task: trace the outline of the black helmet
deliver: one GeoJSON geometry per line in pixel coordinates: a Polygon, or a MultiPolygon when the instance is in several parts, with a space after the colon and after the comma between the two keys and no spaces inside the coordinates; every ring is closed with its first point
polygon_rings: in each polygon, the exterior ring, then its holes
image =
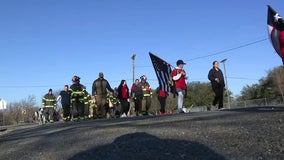
{"type": "Polygon", "coordinates": [[[76,76],[73,76],[72,81],[73,82],[80,82],[80,77],[76,76]]]}
{"type": "Polygon", "coordinates": [[[147,78],[145,75],[144,76],[143,74],[140,78],[141,80],[145,80],[146,82],[147,78]]]}

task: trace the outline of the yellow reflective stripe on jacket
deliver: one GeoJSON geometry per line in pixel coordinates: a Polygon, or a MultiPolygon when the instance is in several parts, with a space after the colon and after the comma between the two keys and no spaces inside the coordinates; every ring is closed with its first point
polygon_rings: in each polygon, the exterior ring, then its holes
{"type": "Polygon", "coordinates": [[[42,105],[47,108],[51,108],[52,106],[52,108],[56,106],[56,99],[54,98],[49,97],[51,98],[47,98],[43,97],[42,100],[42,105]]]}
{"type": "Polygon", "coordinates": [[[150,96],[152,95],[150,94],[144,94],[145,97],[150,96]]]}
{"type": "Polygon", "coordinates": [[[147,97],[145,96],[151,96],[152,94],[152,92],[151,91],[147,91],[146,88],[142,87],[143,95],[143,96],[147,97]]]}
{"type": "MultiPolygon", "coordinates": [[[[79,102],[84,102],[84,99],[82,98],[78,98],[77,100],[81,101],[79,102]]],[[[75,102],[76,101],[76,98],[72,98],[71,101],[71,102],[75,102]]]]}
{"type": "Polygon", "coordinates": [[[53,99],[45,99],[46,102],[55,102],[55,100],[53,99]]]}
{"type": "Polygon", "coordinates": [[[72,95],[76,94],[80,95],[84,95],[84,90],[80,91],[74,91],[70,94],[72,95]]]}

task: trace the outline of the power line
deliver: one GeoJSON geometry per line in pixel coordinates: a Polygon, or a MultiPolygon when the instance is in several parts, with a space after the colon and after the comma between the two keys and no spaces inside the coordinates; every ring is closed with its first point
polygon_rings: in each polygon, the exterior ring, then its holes
{"type": "MultiPolygon", "coordinates": [[[[244,80],[248,80],[253,81],[260,80],[258,79],[249,78],[241,77],[228,77],[228,79],[244,80]]],[[[190,78],[187,80],[192,81],[199,81],[204,80],[208,81],[208,79],[206,78],[190,78]]]]}
{"type": "Polygon", "coordinates": [[[239,46],[231,48],[226,50],[220,51],[215,53],[202,56],[201,56],[187,60],[184,61],[191,61],[203,58],[211,57],[217,55],[225,53],[230,51],[235,50],[242,48],[258,43],[268,40],[270,38],[266,38],[262,39],[252,42],[239,46]]]}
{"type": "MultiPolygon", "coordinates": [[[[265,41],[269,39],[270,38],[265,38],[258,40],[248,43],[235,47],[221,51],[215,53],[202,56],[197,57],[190,59],[184,61],[188,62],[186,61],[191,61],[204,58],[210,57],[225,53],[231,51],[235,50],[249,46],[265,41]]],[[[151,67],[153,66],[135,66],[138,68],[142,68],[151,67]]]]}

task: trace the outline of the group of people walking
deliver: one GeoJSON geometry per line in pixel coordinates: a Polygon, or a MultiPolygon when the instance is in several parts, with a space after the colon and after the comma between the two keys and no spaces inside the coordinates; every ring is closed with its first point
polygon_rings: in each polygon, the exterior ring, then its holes
{"type": "MultiPolygon", "coordinates": [[[[140,79],[136,79],[130,89],[128,86],[126,80],[122,80],[118,87],[114,91],[106,79],[104,79],[104,75],[101,71],[98,78],[92,83],[92,93],[90,94],[86,91],[86,87],[80,83],[80,77],[76,76],[72,77],[72,86],[65,85],[63,90],[62,90],[57,98],[53,94],[51,88],[49,91],[42,99],[42,103],[44,107],[44,113],[47,120],[52,123],[54,122],[55,108],[58,101],[61,101],[63,112],[63,120],[68,121],[72,120],[76,121],[80,119],[95,118],[105,118],[110,108],[115,106],[112,104],[118,102],[120,106],[119,116],[124,117],[128,116],[130,105],[130,98],[134,101],[134,109],[136,116],[149,114],[148,112],[151,105],[152,93],[151,85],[147,82],[147,78],[144,74],[140,79]],[[113,99],[117,99],[119,101],[114,102],[113,99]]],[[[186,81],[187,77],[185,70],[183,68],[185,64],[182,60],[178,60],[174,69],[171,74],[171,76],[175,84],[175,93],[177,96],[177,105],[178,113],[184,113],[183,106],[183,101],[187,91],[186,81]]],[[[223,108],[223,104],[224,80],[222,71],[218,68],[218,62],[214,60],[213,67],[208,74],[208,78],[212,84],[212,88],[215,94],[213,105],[219,104],[218,109],[223,108]]],[[[158,92],[158,99],[160,103],[160,115],[166,114],[165,106],[168,93],[159,88],[158,92]]]]}
{"type": "Polygon", "coordinates": [[[86,87],[80,83],[80,77],[76,76],[72,77],[72,86],[65,85],[63,90],[58,94],[60,95],[56,98],[52,93],[52,89],[49,89],[49,91],[42,99],[42,103],[46,120],[52,123],[55,121],[54,115],[56,106],[58,101],[61,101],[63,112],[63,121],[70,121],[71,119],[75,121],[90,118],[106,118],[112,108],[109,107],[115,107],[118,103],[120,107],[119,116],[126,117],[130,114],[128,114],[130,106],[130,99],[133,99],[135,105],[135,109],[136,115],[148,115],[148,111],[151,105],[152,91],[150,85],[147,81],[147,77],[144,75],[139,78],[142,80],[136,79],[134,84],[129,88],[127,84],[126,80],[122,80],[118,87],[114,89],[112,89],[108,81],[104,79],[104,75],[101,71],[98,78],[93,82],[92,87],[92,94],[90,94],[86,91],[86,87]]]}

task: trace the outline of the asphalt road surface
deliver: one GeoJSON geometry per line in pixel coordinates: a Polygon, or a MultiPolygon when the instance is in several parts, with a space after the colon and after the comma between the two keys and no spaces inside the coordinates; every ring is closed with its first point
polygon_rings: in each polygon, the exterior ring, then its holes
{"type": "Polygon", "coordinates": [[[158,116],[151,116],[95,120],[89,120],[77,122],[60,122],[52,124],[40,125],[35,124],[21,127],[8,127],[6,131],[0,132],[0,159],[7,160],[71,160],[126,160],[130,159],[141,160],[147,159],[156,160],[180,160],[184,159],[197,160],[209,159],[223,160],[227,159],[234,160],[244,159],[269,160],[280,160],[284,159],[284,107],[256,107],[254,108],[247,108],[218,111],[204,112],[158,116]]]}

